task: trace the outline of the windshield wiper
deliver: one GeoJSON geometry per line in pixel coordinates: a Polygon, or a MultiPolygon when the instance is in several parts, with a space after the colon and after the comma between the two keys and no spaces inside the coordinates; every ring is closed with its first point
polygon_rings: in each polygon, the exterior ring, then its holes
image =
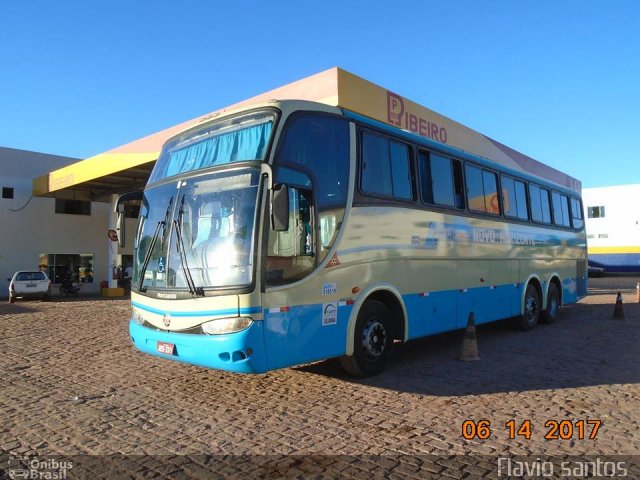
{"type": "Polygon", "coordinates": [[[177,239],[176,248],[181,260],[181,264],[189,291],[193,295],[200,296],[204,296],[204,291],[203,287],[196,287],[187,261],[182,232],[181,225],[183,214],[184,198],[185,198],[183,193],[181,204],[180,205],[177,219],[173,221],[177,239]]]}
{"type": "Polygon", "coordinates": [[[147,291],[147,287],[143,286],[145,274],[152,255],[153,249],[156,243],[161,227],[162,229],[162,237],[164,238],[166,234],[166,229],[173,201],[173,195],[169,201],[165,214],[164,220],[160,220],[157,225],[147,251],[146,251],[144,260],[140,270],[140,276],[138,286],[139,291],[143,292],[143,293],[147,291]]]}

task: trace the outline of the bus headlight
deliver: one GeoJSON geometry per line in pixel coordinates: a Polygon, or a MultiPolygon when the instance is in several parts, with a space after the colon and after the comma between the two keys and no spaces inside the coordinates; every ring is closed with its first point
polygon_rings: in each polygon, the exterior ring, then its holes
{"type": "Polygon", "coordinates": [[[145,320],[143,316],[136,308],[132,308],[131,319],[133,321],[139,325],[144,325],[142,324],[146,321],[145,320]]]}
{"type": "Polygon", "coordinates": [[[232,318],[224,318],[218,319],[204,323],[201,325],[203,332],[209,335],[226,334],[238,332],[247,328],[254,322],[250,317],[234,317],[232,318]]]}

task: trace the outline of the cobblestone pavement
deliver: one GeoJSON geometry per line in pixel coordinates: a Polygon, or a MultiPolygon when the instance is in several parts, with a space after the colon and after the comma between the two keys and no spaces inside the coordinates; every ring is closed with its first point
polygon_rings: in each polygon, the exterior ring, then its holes
{"type": "Polygon", "coordinates": [[[397,348],[390,366],[380,377],[356,380],[345,375],[334,360],[252,376],[219,372],[158,359],[137,352],[129,342],[127,326],[129,310],[128,300],[79,299],[46,303],[35,301],[0,305],[0,455],[20,457],[35,456],[111,455],[111,467],[80,465],[74,473],[83,476],[129,472],[153,472],[149,476],[199,478],[214,470],[222,476],[251,472],[273,478],[299,472],[345,477],[385,474],[422,479],[429,473],[450,475],[455,478],[496,477],[490,459],[502,455],[640,455],[640,304],[635,303],[636,278],[591,280],[590,295],[578,304],[563,308],[560,319],[552,325],[540,325],[531,332],[519,332],[504,323],[478,327],[479,362],[458,362],[462,331],[407,343],[397,348]],[[488,439],[465,439],[461,433],[465,421],[490,421],[488,439]],[[624,290],[626,320],[612,320],[615,289],[624,290]],[[546,421],[564,421],[564,437],[572,425],[571,438],[544,439],[553,426],[546,421]],[[513,420],[516,427],[529,420],[532,435],[510,437],[506,422],[513,420]],[[585,422],[584,440],[579,438],[579,421],[602,420],[595,439],[588,439],[593,427],[585,422]],[[154,455],[190,455],[173,458],[173,466],[152,466],[154,455]],[[134,467],[117,467],[113,455],[129,455],[134,467]],[[269,464],[264,471],[255,466],[261,462],[269,464]]]}

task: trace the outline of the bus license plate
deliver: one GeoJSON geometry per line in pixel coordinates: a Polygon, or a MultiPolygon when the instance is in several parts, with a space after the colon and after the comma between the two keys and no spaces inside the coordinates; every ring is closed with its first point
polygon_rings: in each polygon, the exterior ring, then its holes
{"type": "Polygon", "coordinates": [[[157,342],[157,351],[161,353],[169,355],[173,355],[174,354],[175,346],[174,344],[158,341],[157,342]]]}

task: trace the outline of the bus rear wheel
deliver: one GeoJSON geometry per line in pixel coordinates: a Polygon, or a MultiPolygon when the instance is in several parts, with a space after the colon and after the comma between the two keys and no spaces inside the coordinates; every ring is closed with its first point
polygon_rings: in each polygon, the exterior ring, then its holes
{"type": "Polygon", "coordinates": [[[375,300],[367,300],[360,309],[356,322],[354,336],[354,348],[352,356],[344,356],[340,359],[342,367],[351,375],[365,377],[379,374],[383,371],[390,357],[394,341],[393,337],[390,311],[382,302],[375,300]]]}
{"type": "Polygon", "coordinates": [[[549,286],[547,302],[547,306],[542,315],[541,321],[545,323],[553,323],[557,318],[559,312],[560,302],[560,298],[559,294],[558,289],[555,283],[551,283],[549,286]]]}
{"type": "Polygon", "coordinates": [[[523,330],[532,330],[537,324],[540,317],[540,296],[537,288],[533,284],[529,283],[527,286],[525,293],[524,310],[523,314],[519,318],[518,327],[523,330]]]}

